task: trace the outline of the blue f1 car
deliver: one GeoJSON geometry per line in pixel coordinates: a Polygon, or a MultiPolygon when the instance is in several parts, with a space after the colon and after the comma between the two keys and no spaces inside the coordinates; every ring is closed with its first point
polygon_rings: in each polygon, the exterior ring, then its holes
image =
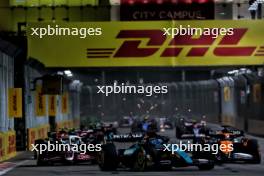
{"type": "Polygon", "coordinates": [[[170,170],[172,167],[176,167],[197,166],[201,170],[210,170],[214,168],[214,157],[212,154],[205,152],[186,153],[186,152],[180,150],[173,153],[169,151],[164,151],[164,144],[167,144],[169,140],[167,137],[157,135],[129,134],[122,135],[113,135],[102,147],[102,151],[99,153],[98,162],[100,169],[104,171],[109,171],[116,170],[118,167],[129,168],[134,171],[143,171],[149,168],[166,170],[170,170]],[[118,142],[121,143],[135,142],[128,147],[118,149],[118,145],[114,144],[118,142]]]}

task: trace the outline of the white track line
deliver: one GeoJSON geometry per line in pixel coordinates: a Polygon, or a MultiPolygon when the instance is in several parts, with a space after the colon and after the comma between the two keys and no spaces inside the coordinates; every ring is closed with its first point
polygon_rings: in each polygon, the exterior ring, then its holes
{"type": "Polygon", "coordinates": [[[1,176],[14,169],[19,166],[23,165],[25,163],[29,161],[27,160],[26,160],[19,162],[13,164],[15,165],[11,167],[3,170],[1,171],[0,172],[0,176],[1,176]]]}

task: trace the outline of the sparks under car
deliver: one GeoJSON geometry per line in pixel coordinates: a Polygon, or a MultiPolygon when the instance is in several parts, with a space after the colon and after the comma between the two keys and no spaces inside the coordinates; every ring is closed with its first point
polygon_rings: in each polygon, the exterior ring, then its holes
{"type": "Polygon", "coordinates": [[[211,138],[211,143],[216,143],[220,145],[223,144],[231,144],[233,147],[233,151],[229,150],[225,150],[219,151],[217,155],[216,156],[216,160],[220,162],[226,162],[243,161],[249,163],[253,163],[257,164],[261,163],[261,155],[259,149],[258,141],[256,139],[252,139],[245,136],[243,131],[230,126],[222,125],[224,126],[216,127],[212,127],[209,131],[209,135],[211,138]]]}
{"type": "Polygon", "coordinates": [[[143,171],[147,169],[164,169],[168,170],[173,167],[177,167],[196,166],[202,170],[209,170],[214,168],[214,161],[213,157],[210,153],[206,153],[200,152],[190,154],[183,151],[178,151],[173,154],[169,151],[164,151],[164,145],[162,144],[167,144],[169,140],[167,137],[156,135],[147,137],[142,134],[126,134],[124,135],[114,135],[112,139],[103,145],[102,146],[102,151],[98,155],[98,163],[101,170],[106,171],[116,170],[118,168],[128,168],[134,171],[143,171]],[[135,142],[127,147],[122,148],[118,148],[118,145],[115,145],[115,142],[123,143],[130,142],[135,142]]]}

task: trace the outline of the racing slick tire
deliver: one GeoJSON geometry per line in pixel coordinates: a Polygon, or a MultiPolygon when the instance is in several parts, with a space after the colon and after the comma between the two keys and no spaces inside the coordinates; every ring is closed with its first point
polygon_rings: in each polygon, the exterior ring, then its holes
{"type": "Polygon", "coordinates": [[[92,159],[94,160],[91,160],[91,164],[94,165],[98,164],[98,161],[96,159],[92,159]]]}
{"type": "Polygon", "coordinates": [[[37,166],[46,166],[47,164],[47,163],[41,160],[38,160],[37,158],[37,166]]]}
{"type": "Polygon", "coordinates": [[[142,148],[138,150],[135,154],[135,159],[133,165],[131,169],[134,171],[144,171],[146,167],[146,157],[144,149],[143,150],[142,148]]]}
{"type": "Polygon", "coordinates": [[[176,138],[181,139],[182,135],[181,131],[179,127],[176,127],[176,138]]]}
{"type": "Polygon", "coordinates": [[[203,164],[198,166],[199,170],[210,170],[214,169],[214,163],[212,162],[213,163],[203,164]]]}
{"type": "Polygon", "coordinates": [[[168,171],[172,170],[172,165],[163,165],[157,164],[159,165],[154,165],[156,170],[161,171],[168,171]]]}
{"type": "Polygon", "coordinates": [[[193,154],[193,158],[200,160],[198,159],[204,159],[208,161],[204,163],[200,163],[200,161],[197,165],[197,166],[199,169],[200,170],[212,170],[214,168],[215,164],[215,156],[210,152],[194,152],[193,154]]]}
{"type": "Polygon", "coordinates": [[[49,164],[43,160],[43,156],[38,152],[37,151],[36,158],[36,165],[39,166],[45,166],[49,164]]]}
{"type": "Polygon", "coordinates": [[[254,139],[250,139],[248,142],[248,149],[251,153],[253,155],[253,159],[249,161],[249,163],[256,164],[260,164],[261,162],[261,155],[259,151],[259,148],[258,141],[254,139]]]}
{"type": "Polygon", "coordinates": [[[118,158],[116,148],[114,144],[113,143],[110,143],[102,145],[102,150],[98,155],[98,161],[97,161],[99,166],[102,171],[113,171],[117,169],[118,163],[118,158]]]}

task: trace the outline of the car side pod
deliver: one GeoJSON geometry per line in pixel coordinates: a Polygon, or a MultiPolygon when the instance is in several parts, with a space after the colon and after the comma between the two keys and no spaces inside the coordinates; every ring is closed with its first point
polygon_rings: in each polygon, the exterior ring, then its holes
{"type": "Polygon", "coordinates": [[[253,158],[254,160],[253,155],[245,153],[233,153],[233,157],[234,159],[243,160],[253,160],[253,158]]]}
{"type": "Polygon", "coordinates": [[[193,165],[197,166],[200,170],[212,170],[214,167],[214,162],[213,160],[203,159],[193,159],[193,165]]]}

